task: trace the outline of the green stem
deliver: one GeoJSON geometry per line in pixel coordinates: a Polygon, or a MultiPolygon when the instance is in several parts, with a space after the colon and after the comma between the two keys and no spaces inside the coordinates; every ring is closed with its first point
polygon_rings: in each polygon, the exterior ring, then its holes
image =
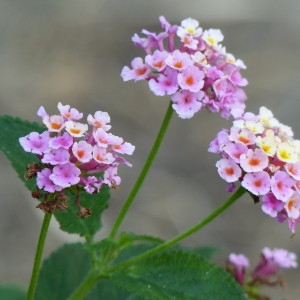
{"type": "Polygon", "coordinates": [[[120,226],[124,219],[136,196],[152,164],[159,149],[166,132],[172,116],[173,111],[172,104],[171,100],[161,126],[147,159],[142,169],[138,178],[122,208],[113,226],[109,236],[110,238],[114,238],[119,230],[120,226]]]}
{"type": "Polygon", "coordinates": [[[246,191],[243,187],[239,187],[231,196],[227,201],[222,204],[214,211],[204,219],[177,236],[144,253],[126,261],[118,264],[112,267],[109,271],[113,272],[118,269],[122,268],[127,267],[147,258],[161,251],[174,245],[196,232],[212,221],[229,207],[241,197],[246,191]]]}
{"type": "Polygon", "coordinates": [[[97,276],[97,272],[94,270],[92,270],[81,283],[76,289],[73,293],[68,299],[69,300],[80,300],[85,299],[85,297],[91,290],[94,287],[101,277],[97,276]]]}
{"type": "Polygon", "coordinates": [[[33,268],[30,283],[28,290],[26,299],[28,300],[32,300],[34,297],[34,295],[36,287],[38,281],[41,262],[44,246],[49,226],[52,215],[52,214],[45,213],[42,226],[41,229],[37,246],[36,251],[33,268]]]}

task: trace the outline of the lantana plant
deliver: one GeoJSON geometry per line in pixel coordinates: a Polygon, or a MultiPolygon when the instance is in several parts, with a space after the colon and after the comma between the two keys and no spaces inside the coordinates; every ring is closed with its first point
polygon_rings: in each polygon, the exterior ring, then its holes
{"type": "Polygon", "coordinates": [[[0,299],[101,299],[121,300],[126,299],[197,299],[214,300],[267,299],[262,290],[264,285],[275,286],[283,284],[283,279],[278,275],[281,268],[297,268],[297,255],[281,248],[271,250],[267,245],[262,245],[261,260],[251,272],[249,260],[244,254],[231,253],[227,262],[222,266],[213,262],[214,246],[188,247],[180,245],[181,241],[203,228],[219,216],[246,193],[257,203],[261,205],[262,211],[280,222],[287,221],[293,237],[300,219],[300,141],[294,139],[291,128],[280,123],[267,108],[261,107],[258,115],[245,111],[246,92],[242,89],[249,82],[240,74],[246,67],[243,61],[228,53],[222,43],[224,37],[219,29],[202,29],[197,20],[189,18],[182,21],[180,25],[172,25],[161,15],[160,22],[163,31],[159,33],[142,30],[143,37],[135,34],[132,39],[133,43],[144,50],[145,56],[133,58],[130,67],[126,66],[120,72],[124,81],[147,80],[150,90],[157,96],[165,96],[169,104],[157,136],[139,175],[106,237],[97,240],[94,236],[102,228],[101,214],[109,205],[110,189],[118,189],[121,184],[121,178],[118,174],[118,167],[133,167],[126,156],[134,154],[135,146],[111,132],[112,125],[109,114],[101,110],[101,102],[95,113],[89,114],[84,123],[82,113],[69,105],[58,103],[58,114],[48,114],[43,106],[39,108],[37,114],[42,120],[41,124],[7,116],[0,116],[0,150],[5,154],[31,194],[44,217],[37,245],[30,285],[26,291],[0,286],[0,299]],[[197,117],[204,108],[227,119],[234,118],[231,129],[222,129],[208,146],[208,151],[222,157],[216,164],[217,172],[228,184],[229,198],[202,220],[169,240],[164,240],[159,237],[121,231],[121,227],[150,169],[166,133],[174,111],[182,119],[197,117]],[[83,242],[65,244],[42,262],[44,245],[52,215],[59,221],[61,230],[83,237],[83,242]]]}

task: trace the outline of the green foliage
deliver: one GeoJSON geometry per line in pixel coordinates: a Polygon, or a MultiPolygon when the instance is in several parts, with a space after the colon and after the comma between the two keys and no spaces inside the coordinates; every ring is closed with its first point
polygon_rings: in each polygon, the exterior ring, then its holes
{"type": "Polygon", "coordinates": [[[0,149],[6,156],[11,163],[13,167],[17,173],[19,178],[23,181],[29,190],[33,190],[34,186],[34,180],[26,181],[24,177],[25,170],[27,165],[38,160],[36,156],[30,153],[25,152],[19,143],[19,138],[25,136],[31,132],[35,131],[40,133],[44,131],[43,126],[37,123],[25,121],[20,119],[5,115],[0,117],[0,149]]]}
{"type": "Polygon", "coordinates": [[[47,299],[65,300],[81,282],[85,277],[91,268],[91,264],[88,253],[80,242],[75,244],[66,244],[51,254],[44,262],[41,269],[38,283],[35,295],[35,299],[40,300],[47,299]]]}
{"type": "Polygon", "coordinates": [[[123,289],[121,289],[117,287],[109,280],[104,280],[99,283],[89,294],[85,299],[88,300],[96,300],[100,299],[107,300],[142,300],[142,298],[127,291],[123,289]]]}
{"type": "Polygon", "coordinates": [[[199,247],[189,248],[189,250],[190,252],[195,253],[201,256],[201,257],[211,260],[214,255],[214,254],[220,250],[218,247],[212,246],[203,246],[199,247]]]}
{"type": "MultiPolygon", "coordinates": [[[[119,269],[113,274],[103,274],[102,279],[91,291],[85,299],[136,300],[156,299],[209,300],[244,300],[243,292],[233,279],[226,271],[189,249],[182,249],[176,248],[165,251],[126,269],[119,269]]],[[[52,299],[63,300],[68,298],[74,289],[78,287],[80,283],[93,267],[86,248],[80,243],[63,246],[46,259],[42,267],[36,293],[35,299],[52,299]]],[[[132,245],[123,250],[122,260],[127,259],[150,249],[155,244],[144,244],[132,245]]],[[[112,246],[113,242],[107,240],[96,245],[99,252],[112,246]]],[[[103,272],[102,268],[98,269],[103,272]]]]}
{"type": "Polygon", "coordinates": [[[26,296],[24,289],[18,286],[12,285],[1,285],[0,288],[0,299],[7,300],[25,300],[26,296]]]}
{"type": "Polygon", "coordinates": [[[205,259],[199,255],[185,250],[172,249],[163,252],[125,270],[118,271],[111,278],[112,283],[116,286],[141,297],[141,299],[168,299],[209,300],[228,299],[232,300],[245,299],[243,292],[231,276],[222,268],[205,259]]]}
{"type": "Polygon", "coordinates": [[[97,264],[100,268],[108,265],[116,259],[119,254],[120,250],[120,246],[117,242],[110,238],[106,238],[89,246],[88,249],[94,253],[95,253],[97,258],[96,261],[97,264]]]}
{"type": "Polygon", "coordinates": [[[84,192],[80,194],[80,204],[84,207],[90,209],[92,213],[89,217],[85,218],[81,218],[77,216],[78,208],[75,204],[74,200],[75,198],[75,194],[68,194],[71,198],[69,201],[69,206],[67,210],[54,212],[55,217],[60,224],[60,229],[69,233],[73,233],[78,234],[85,237],[91,238],[102,226],[100,216],[103,211],[108,207],[109,193],[109,189],[106,185],[101,188],[100,194],[88,194],[84,192]]]}
{"type": "MultiPolygon", "coordinates": [[[[91,269],[91,262],[86,248],[80,242],[75,244],[68,244],[63,246],[51,254],[50,257],[45,260],[41,269],[40,275],[35,295],[35,300],[49,300],[47,299],[63,300],[67,299],[71,294],[79,285],[91,269]]],[[[130,299],[132,300],[137,298],[128,298],[130,293],[115,287],[108,281],[103,281],[96,286],[91,292],[86,299],[90,300],[97,299],[118,299],[123,300],[130,299]],[[102,295],[98,297],[99,293],[102,295]]]]}

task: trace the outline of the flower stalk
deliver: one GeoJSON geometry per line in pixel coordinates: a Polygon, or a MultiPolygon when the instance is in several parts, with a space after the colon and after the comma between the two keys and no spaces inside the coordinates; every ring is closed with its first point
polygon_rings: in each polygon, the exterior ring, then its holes
{"type": "Polygon", "coordinates": [[[30,282],[28,290],[26,300],[30,300],[34,299],[34,295],[38,280],[39,276],[41,261],[44,247],[47,234],[52,215],[53,214],[45,213],[41,229],[37,246],[36,251],[33,268],[30,282]]]}
{"type": "Polygon", "coordinates": [[[116,235],[125,217],[135,198],[138,192],[144,181],[160,147],[170,122],[173,112],[172,106],[172,102],[170,102],[168,108],[161,126],[153,145],[146,161],[142,169],[138,178],[122,208],[121,209],[119,214],[113,226],[109,236],[111,238],[115,238],[116,235]]]}

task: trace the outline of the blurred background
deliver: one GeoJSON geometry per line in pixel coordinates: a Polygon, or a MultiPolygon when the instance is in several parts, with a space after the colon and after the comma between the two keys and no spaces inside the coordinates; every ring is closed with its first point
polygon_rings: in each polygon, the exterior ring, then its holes
{"type": "MultiPolygon", "coordinates": [[[[124,65],[129,65],[133,57],[144,55],[143,51],[133,46],[131,36],[145,28],[152,31],[159,30],[158,16],[163,15],[172,23],[180,24],[181,20],[190,17],[197,19],[203,28],[220,28],[225,36],[223,44],[237,58],[241,58],[248,67],[242,74],[250,81],[246,90],[248,97],[247,110],[257,113],[261,104],[270,108],[279,120],[293,128],[296,138],[300,138],[299,100],[300,90],[300,2],[295,0],[282,1],[262,0],[151,0],[112,0],[84,1],[0,0],[0,113],[11,115],[34,121],[40,121],[35,112],[42,104],[49,113],[56,113],[58,101],[75,107],[87,115],[97,110],[108,111],[111,116],[112,132],[135,145],[137,150],[129,159],[133,164],[132,168],[121,167],[122,184],[119,191],[112,191],[110,207],[103,216],[103,229],[98,238],[107,233],[123,202],[135,181],[154,139],[168,105],[169,97],[156,97],[149,91],[146,82],[124,83],[120,77],[120,71],[124,65]]],[[[154,235],[167,239],[174,236],[203,218],[229,197],[225,190],[226,184],[219,178],[215,166],[218,156],[206,152],[209,142],[221,128],[231,126],[231,120],[221,120],[220,116],[202,111],[190,120],[181,120],[174,114],[168,133],[152,169],[129,214],[121,229],[154,235]]],[[[10,166],[4,155],[0,152],[0,283],[20,283],[27,287],[30,275],[43,212],[35,209],[37,202],[32,199],[10,166]]],[[[214,222],[184,242],[185,245],[215,245],[223,248],[216,260],[222,264],[229,252],[245,253],[254,265],[257,261],[259,252],[264,246],[286,248],[300,255],[300,239],[299,232],[292,240],[286,224],[280,224],[262,213],[259,205],[254,205],[249,196],[245,196],[214,222]]],[[[277,288],[272,299],[299,299],[299,269],[285,272],[289,286],[283,291],[277,288]]],[[[78,238],[61,234],[53,221],[46,243],[45,257],[61,244],[78,238]]]]}

